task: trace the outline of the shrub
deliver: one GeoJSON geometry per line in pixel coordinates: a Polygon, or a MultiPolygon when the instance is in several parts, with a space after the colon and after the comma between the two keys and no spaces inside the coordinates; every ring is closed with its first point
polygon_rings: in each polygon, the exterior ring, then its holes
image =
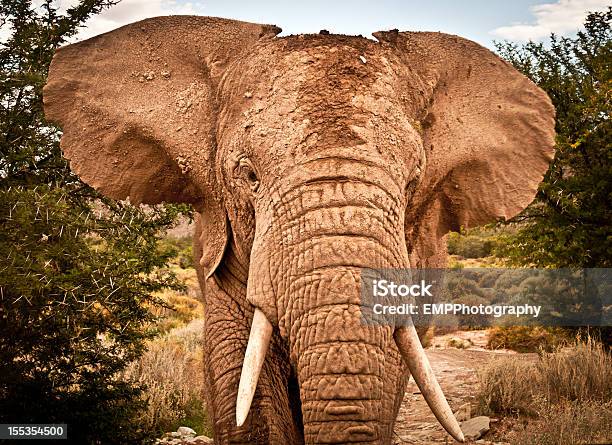
{"type": "Polygon", "coordinates": [[[536,352],[540,350],[551,351],[557,346],[568,342],[567,333],[561,328],[550,327],[530,326],[505,326],[503,327],[495,327],[490,330],[487,346],[490,349],[508,349],[520,352],[536,352]]]}
{"type": "Polygon", "coordinates": [[[458,317],[451,313],[436,316],[436,322],[434,327],[433,325],[434,335],[438,336],[456,332],[460,329],[459,324],[458,317]]]}
{"type": "Polygon", "coordinates": [[[60,131],[46,122],[43,113],[42,91],[55,49],[74,36],[88,19],[117,2],[113,0],[82,0],[60,7],[62,2],[1,1],[0,22],[5,33],[0,43],[0,248],[0,423],[67,423],[69,441],[80,444],[132,444],[147,440],[147,434],[135,420],[143,406],[140,396],[141,388],[120,378],[121,371],[141,354],[152,333],[148,328],[153,318],[149,309],[160,301],[153,294],[169,287],[179,289],[181,284],[166,269],[168,257],[158,254],[157,245],[159,238],[172,224],[179,211],[177,206],[161,206],[145,209],[104,198],[72,173],[60,150],[60,131]]]}
{"type": "Polygon", "coordinates": [[[494,360],[482,369],[479,374],[479,410],[486,414],[492,413],[511,414],[535,414],[533,404],[534,378],[536,371],[533,364],[516,357],[506,357],[494,360]]]}
{"type": "Polygon", "coordinates": [[[577,341],[573,347],[557,348],[556,352],[543,354],[537,364],[540,383],[547,395],[547,400],[554,402],[565,400],[594,400],[607,401],[612,399],[612,356],[598,343],[589,338],[585,342],[577,341]]]}
{"type": "Polygon", "coordinates": [[[493,288],[499,278],[503,273],[503,269],[492,269],[486,273],[481,275],[478,283],[479,288],[493,288]]]}
{"type": "Polygon", "coordinates": [[[447,343],[447,346],[459,349],[466,349],[473,345],[472,341],[468,339],[463,339],[454,337],[450,339],[449,339],[447,343]]]}
{"type": "Polygon", "coordinates": [[[171,269],[185,286],[185,290],[179,290],[167,289],[156,294],[165,304],[161,306],[152,307],[152,311],[157,318],[155,325],[156,332],[161,333],[166,333],[175,328],[177,328],[189,323],[194,320],[203,318],[203,304],[195,270],[191,268],[185,269],[181,269],[176,266],[171,269]]]}
{"type": "Polygon", "coordinates": [[[612,138],[610,120],[610,60],[612,56],[612,7],[607,11],[589,13],[582,30],[572,37],[562,37],[551,35],[549,41],[520,44],[509,42],[496,44],[497,52],[516,68],[532,80],[550,96],[556,111],[556,153],[532,203],[522,212],[510,220],[516,230],[513,234],[507,234],[496,253],[515,266],[604,268],[612,266],[612,208],[610,204],[610,190],[612,186],[610,142],[612,138]]]}
{"type": "Polygon", "coordinates": [[[169,307],[163,307],[156,309],[158,320],[155,325],[155,331],[162,334],[189,323],[203,316],[203,304],[199,301],[190,297],[171,291],[167,291],[160,296],[169,307]]]}
{"type": "Polygon", "coordinates": [[[456,257],[450,256],[449,259],[448,264],[448,268],[455,270],[460,270],[464,268],[465,267],[463,263],[460,261],[458,261],[456,257]]]}
{"type": "Polygon", "coordinates": [[[491,231],[480,228],[460,232],[462,233],[453,232],[449,233],[447,240],[447,246],[449,254],[456,255],[466,258],[481,258],[490,256],[496,243],[495,234],[491,231]]]}
{"type": "Polygon", "coordinates": [[[166,236],[160,243],[160,253],[174,258],[173,262],[183,269],[193,268],[195,267],[192,248],[192,236],[190,235],[178,237],[172,236],[166,236]]]}
{"type": "MultiPolygon", "coordinates": [[[[485,316],[478,314],[455,314],[458,320],[459,326],[466,329],[477,328],[485,325],[485,316]]],[[[489,302],[484,298],[478,295],[472,294],[465,294],[455,299],[454,298],[453,303],[460,304],[464,304],[468,306],[472,306],[487,305],[489,302]]]]}

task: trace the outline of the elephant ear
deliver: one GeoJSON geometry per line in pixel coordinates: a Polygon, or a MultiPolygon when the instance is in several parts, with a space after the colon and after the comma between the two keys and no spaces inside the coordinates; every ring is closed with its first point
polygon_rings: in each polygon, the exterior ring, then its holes
{"type": "Polygon", "coordinates": [[[216,87],[227,66],[244,55],[262,38],[272,37],[281,31],[276,27],[215,18],[187,16],[171,16],[143,20],[82,42],[58,49],[53,59],[44,93],[45,112],[48,119],[61,125],[63,132],[61,147],[73,170],[86,182],[108,196],[117,199],[129,199],[134,203],[182,202],[194,204],[207,222],[202,262],[207,274],[212,272],[220,260],[227,240],[226,217],[215,176],[216,87]]]}
{"type": "Polygon", "coordinates": [[[415,222],[426,213],[424,225],[438,239],[449,231],[481,225],[499,219],[511,218],[525,208],[532,200],[554,154],[554,109],[546,93],[507,63],[485,48],[473,42],[448,34],[425,32],[392,32],[374,34],[385,44],[390,44],[403,63],[408,72],[406,83],[420,91],[420,103],[415,110],[421,126],[426,162],[422,177],[407,219],[415,222]]]}

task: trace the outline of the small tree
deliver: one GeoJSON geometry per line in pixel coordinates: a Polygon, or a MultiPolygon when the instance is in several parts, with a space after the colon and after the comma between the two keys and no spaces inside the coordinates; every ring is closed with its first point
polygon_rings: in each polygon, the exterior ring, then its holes
{"type": "Polygon", "coordinates": [[[498,250],[499,255],[508,258],[511,264],[545,267],[610,267],[612,263],[612,162],[610,108],[612,77],[612,33],[610,25],[612,13],[612,7],[606,12],[588,14],[583,30],[574,38],[552,36],[548,45],[530,42],[522,46],[506,42],[495,45],[501,55],[548,93],[556,109],[556,129],[557,133],[556,154],[533,203],[510,223],[518,223],[516,232],[506,236],[498,250]]]}
{"type": "Polygon", "coordinates": [[[10,35],[0,46],[0,253],[0,423],[67,423],[71,443],[133,443],[145,440],[148,434],[133,423],[144,402],[140,398],[141,387],[120,379],[122,369],[143,352],[145,340],[152,335],[150,306],[160,302],[152,294],[164,288],[181,288],[175,277],[165,271],[168,255],[160,254],[157,243],[163,230],[171,226],[183,207],[165,206],[143,209],[106,199],[78,179],[71,171],[59,148],[59,131],[45,122],[42,106],[42,90],[54,50],[77,32],[89,17],[117,3],[111,0],[85,0],[61,14],[51,0],[36,8],[27,0],[6,0],[0,4],[0,20],[4,29],[10,29],[10,35]]]}

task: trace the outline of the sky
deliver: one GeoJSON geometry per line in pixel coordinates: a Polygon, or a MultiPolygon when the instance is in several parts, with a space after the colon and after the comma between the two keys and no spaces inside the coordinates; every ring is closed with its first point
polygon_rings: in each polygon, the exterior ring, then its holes
{"type": "MultiPolygon", "coordinates": [[[[305,1],[253,0],[123,0],[120,3],[91,18],[83,29],[71,42],[83,40],[145,18],[163,15],[188,14],[221,17],[258,23],[275,24],[283,29],[282,35],[306,33],[316,33],[323,29],[339,34],[361,35],[371,38],[373,32],[397,28],[401,31],[439,31],[462,36],[493,49],[493,41],[508,40],[518,42],[546,40],[551,33],[559,35],[572,35],[580,28],[588,11],[603,11],[612,5],[612,0],[379,0],[311,0],[305,1]]],[[[63,11],[80,0],[55,0],[55,4],[63,11]]],[[[0,42],[8,37],[10,29],[0,26],[0,42]]],[[[33,0],[34,4],[43,4],[42,0],[33,0]]]]}
{"type": "MultiPolygon", "coordinates": [[[[77,36],[78,41],[138,20],[159,15],[190,14],[222,17],[258,23],[275,24],[283,29],[282,35],[305,33],[316,33],[323,29],[335,33],[370,36],[372,32],[397,28],[401,31],[440,31],[463,36],[491,48],[493,40],[510,40],[520,42],[545,39],[553,32],[559,35],[572,35],[581,26],[588,11],[602,11],[612,4],[612,0],[431,0],[422,1],[378,0],[312,0],[308,1],[254,0],[200,0],[196,1],[174,0],[122,0],[119,4],[91,19],[84,30],[77,36]]],[[[56,0],[61,7],[67,7],[77,0],[56,0]]]]}

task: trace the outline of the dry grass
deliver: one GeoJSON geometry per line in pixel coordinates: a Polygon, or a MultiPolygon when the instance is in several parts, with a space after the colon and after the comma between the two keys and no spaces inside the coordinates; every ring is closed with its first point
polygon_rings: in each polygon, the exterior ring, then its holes
{"type": "Polygon", "coordinates": [[[612,356],[604,350],[601,344],[589,338],[586,342],[578,341],[572,348],[559,348],[556,353],[543,354],[538,363],[538,367],[545,393],[548,394],[548,400],[555,402],[563,400],[590,400],[609,401],[612,397],[612,356]]]}
{"type": "Polygon", "coordinates": [[[144,428],[160,432],[174,431],[179,426],[188,426],[195,429],[198,433],[208,433],[203,395],[202,360],[202,344],[203,320],[197,319],[182,327],[173,329],[169,333],[150,342],[147,352],[137,361],[131,364],[126,373],[126,377],[145,385],[147,389],[144,396],[148,403],[148,407],[141,420],[144,428]]]}
{"type": "Polygon", "coordinates": [[[479,405],[482,412],[487,413],[518,414],[517,413],[536,415],[542,405],[577,401],[607,403],[612,399],[612,358],[600,344],[589,338],[584,341],[578,339],[572,347],[557,347],[554,352],[542,352],[538,360],[532,363],[520,356],[506,357],[494,361],[484,368],[479,375],[480,385],[479,405]]]}
{"type": "Polygon", "coordinates": [[[518,422],[513,425],[516,430],[504,435],[503,440],[512,444],[525,445],[591,444],[607,444],[612,442],[612,402],[577,401],[569,402],[565,401],[557,404],[544,405],[540,407],[540,417],[536,420],[528,422],[517,428],[518,422]]]}
{"type": "Polygon", "coordinates": [[[203,304],[199,301],[194,299],[189,296],[167,291],[162,297],[165,302],[171,306],[171,309],[163,309],[157,308],[153,311],[158,318],[155,327],[156,331],[162,334],[167,333],[174,329],[180,328],[194,320],[203,319],[203,304]]]}
{"type": "Polygon", "coordinates": [[[204,312],[204,308],[195,269],[191,268],[184,269],[177,266],[173,266],[172,270],[182,282],[187,286],[186,292],[168,291],[161,292],[156,295],[164,300],[171,308],[152,307],[151,310],[158,319],[155,328],[161,333],[166,333],[173,329],[178,328],[194,320],[203,318],[204,312]]]}
{"type": "Polygon", "coordinates": [[[459,349],[466,349],[472,346],[473,346],[473,342],[471,340],[467,339],[456,338],[452,338],[447,341],[447,346],[459,349]]]}
{"type": "Polygon", "coordinates": [[[485,414],[497,413],[508,414],[535,414],[533,403],[534,383],[536,372],[534,364],[515,357],[505,357],[495,360],[482,369],[479,375],[479,411],[485,414]]]}
{"type": "Polygon", "coordinates": [[[189,426],[199,433],[210,435],[204,399],[203,374],[203,354],[202,341],[204,325],[204,307],[195,269],[181,264],[181,254],[191,255],[190,248],[191,242],[184,237],[179,239],[168,237],[163,247],[177,250],[179,254],[172,262],[170,269],[185,286],[185,291],[164,291],[157,294],[169,307],[152,306],[150,309],[157,319],[153,329],[160,335],[148,343],[146,352],[125,370],[125,377],[141,384],[146,388],[143,396],[147,403],[147,409],[140,420],[143,428],[161,434],[175,430],[180,426],[189,426]]]}

